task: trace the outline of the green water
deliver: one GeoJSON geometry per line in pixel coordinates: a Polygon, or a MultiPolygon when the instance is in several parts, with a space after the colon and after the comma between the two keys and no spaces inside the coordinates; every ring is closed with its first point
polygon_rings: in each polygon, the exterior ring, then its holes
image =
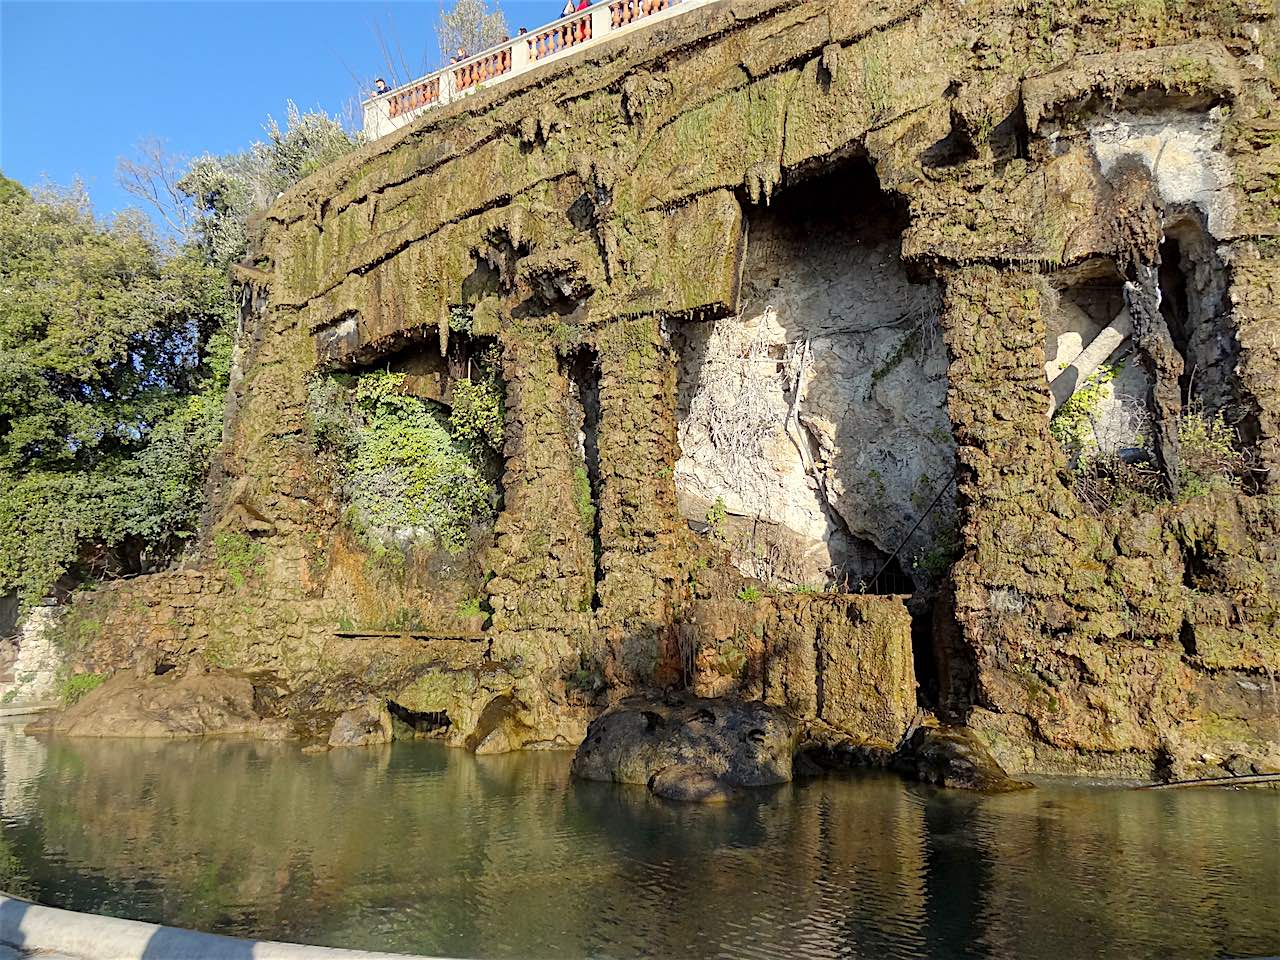
{"type": "Polygon", "coordinates": [[[305,756],[295,746],[253,743],[36,740],[10,725],[0,727],[0,827],[33,898],[49,904],[247,936],[465,957],[1203,957],[1280,954],[1280,792],[1134,792],[1118,788],[1046,785],[1033,792],[993,797],[944,793],[879,776],[814,780],[773,789],[726,808],[683,807],[656,800],[640,789],[571,782],[563,753],[482,758],[424,743],[305,756]]]}

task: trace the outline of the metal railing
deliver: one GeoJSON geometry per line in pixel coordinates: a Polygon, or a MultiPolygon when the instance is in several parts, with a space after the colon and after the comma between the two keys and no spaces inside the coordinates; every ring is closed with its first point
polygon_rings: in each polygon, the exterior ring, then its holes
{"type": "Polygon", "coordinates": [[[567,54],[639,26],[644,26],[710,3],[716,0],[605,0],[531,32],[525,33],[471,57],[366,100],[363,104],[363,125],[367,139],[376,140],[405,125],[427,110],[453,102],[495,81],[502,82],[567,54]]]}

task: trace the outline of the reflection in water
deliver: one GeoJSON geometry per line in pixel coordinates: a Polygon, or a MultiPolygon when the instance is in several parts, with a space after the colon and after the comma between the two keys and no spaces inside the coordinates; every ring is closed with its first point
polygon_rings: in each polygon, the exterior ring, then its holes
{"type": "Polygon", "coordinates": [[[237,934],[366,948],[478,957],[931,957],[1212,956],[1280,953],[1280,793],[1150,793],[1058,786],[994,798],[947,794],[876,776],[821,780],[778,787],[731,806],[704,808],[668,804],[637,788],[571,783],[564,753],[479,758],[424,742],[306,756],[293,745],[232,742],[36,741],[0,727],[4,837],[24,867],[36,898],[45,903],[237,934]]]}

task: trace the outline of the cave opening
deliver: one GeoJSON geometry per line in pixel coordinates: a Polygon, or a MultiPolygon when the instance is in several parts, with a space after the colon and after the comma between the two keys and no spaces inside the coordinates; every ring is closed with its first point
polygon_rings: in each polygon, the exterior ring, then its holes
{"type": "Polygon", "coordinates": [[[465,332],[466,310],[454,307],[455,328],[444,350],[436,327],[386,337],[308,380],[307,431],[316,453],[317,477],[329,486],[341,521],[329,577],[347,593],[341,620],[352,630],[380,630],[466,619],[462,609],[484,595],[496,520],[504,502],[506,384],[498,338],[465,332]]]}
{"type": "Polygon", "coordinates": [[[1051,392],[1050,427],[1073,469],[1072,482],[1079,497],[1092,508],[1100,511],[1132,493],[1159,500],[1191,474],[1194,489],[1222,481],[1254,490],[1258,478],[1249,470],[1259,437],[1257,405],[1238,379],[1239,346],[1228,295],[1228,275],[1214,243],[1197,213],[1182,211],[1166,226],[1150,296],[1155,328],[1147,333],[1132,311],[1146,300],[1131,304],[1124,298],[1132,289],[1113,262],[1099,257],[1046,277],[1046,375],[1051,392]],[[1185,457],[1173,452],[1189,442],[1185,457]]]}
{"type": "Polygon", "coordinates": [[[451,726],[451,721],[446,711],[413,711],[390,699],[386,704],[392,719],[392,737],[398,740],[421,739],[438,739],[446,736],[451,726]]]}
{"type": "Polygon", "coordinates": [[[765,206],[747,206],[747,233],[737,314],[677,324],[671,333],[678,360],[677,418],[680,453],[674,473],[679,510],[691,528],[725,546],[736,569],[775,590],[908,597],[922,697],[936,703],[938,667],[933,663],[933,607],[956,553],[959,520],[954,489],[955,445],[946,403],[948,362],[940,324],[942,301],[939,282],[903,259],[902,239],[910,220],[903,199],[881,188],[874,168],[865,157],[851,157],[837,168],[787,183],[765,206]]]}
{"type": "Polygon", "coordinates": [[[1124,279],[1112,261],[1098,258],[1049,275],[1041,291],[1045,329],[1045,373],[1050,395],[1050,429],[1073,469],[1110,470],[1113,463],[1143,469],[1151,462],[1153,413],[1151,377],[1139,353],[1132,318],[1125,297],[1124,279]]]}
{"type": "Polygon", "coordinates": [[[600,417],[600,367],[598,353],[592,347],[580,346],[561,359],[561,365],[569,385],[569,425],[575,458],[573,477],[573,499],[583,525],[590,537],[593,549],[595,588],[592,592],[592,609],[598,609],[600,605],[599,588],[603,580],[600,506],[601,486],[601,466],[598,436],[600,417]]]}
{"type": "Polygon", "coordinates": [[[937,712],[941,699],[940,679],[941,671],[935,634],[938,625],[936,621],[939,605],[936,598],[922,593],[911,598],[908,602],[908,610],[911,615],[911,644],[913,667],[917,685],[917,705],[922,709],[937,712]]]}
{"type": "Polygon", "coordinates": [[[1239,348],[1229,302],[1227,273],[1214,243],[1197,216],[1187,215],[1169,223],[1159,250],[1158,278],[1161,292],[1161,313],[1175,347],[1185,362],[1180,382],[1181,396],[1185,407],[1199,406],[1212,413],[1224,412],[1232,422],[1241,419],[1239,388],[1236,376],[1239,348]]]}
{"type": "Polygon", "coordinates": [[[932,506],[939,485],[954,475],[955,449],[945,404],[947,360],[940,332],[941,289],[931,277],[917,275],[902,257],[902,236],[909,222],[905,202],[880,188],[874,168],[864,157],[855,157],[831,171],[790,183],[773,196],[768,206],[749,206],[739,312],[730,316],[676,324],[671,335],[679,358],[677,411],[680,455],[674,471],[679,510],[692,528],[725,543],[738,570],[774,588],[910,595],[924,584],[915,562],[953,537],[956,513],[953,495],[932,506]]]}

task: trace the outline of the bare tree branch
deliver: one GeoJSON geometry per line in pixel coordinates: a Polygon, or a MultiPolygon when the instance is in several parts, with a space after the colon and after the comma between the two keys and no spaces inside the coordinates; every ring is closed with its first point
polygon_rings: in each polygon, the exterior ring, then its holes
{"type": "Polygon", "coordinates": [[[186,165],[185,158],[169,153],[159,138],[147,138],[135,145],[135,156],[117,158],[116,178],[121,188],[153,208],[181,241],[190,240],[193,224],[193,215],[189,198],[177,186],[186,165]]]}

